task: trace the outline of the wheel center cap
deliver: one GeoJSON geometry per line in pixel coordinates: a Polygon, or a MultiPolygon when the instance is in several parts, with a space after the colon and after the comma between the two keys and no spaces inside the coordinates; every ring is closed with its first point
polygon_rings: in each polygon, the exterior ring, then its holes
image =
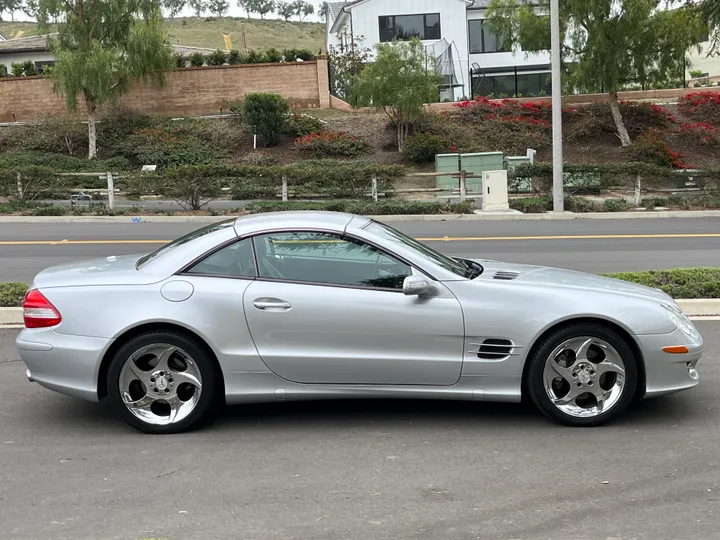
{"type": "Polygon", "coordinates": [[[581,370],[578,374],[578,381],[582,383],[583,384],[587,384],[592,378],[589,372],[585,371],[586,370],[581,370]]]}
{"type": "Polygon", "coordinates": [[[155,384],[159,391],[160,390],[165,390],[168,386],[169,383],[166,374],[161,374],[163,375],[157,375],[155,378],[155,384]]]}

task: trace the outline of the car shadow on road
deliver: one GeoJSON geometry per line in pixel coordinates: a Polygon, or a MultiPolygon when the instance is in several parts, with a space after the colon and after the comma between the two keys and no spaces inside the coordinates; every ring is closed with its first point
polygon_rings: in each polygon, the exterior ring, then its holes
{"type": "MultiPolygon", "coordinates": [[[[343,429],[370,426],[377,428],[397,429],[406,426],[439,431],[470,426],[482,429],[493,430],[501,428],[513,430],[563,428],[552,423],[531,406],[524,404],[428,400],[322,400],[316,401],[235,405],[222,408],[204,430],[220,432],[226,429],[261,428],[271,430],[304,427],[335,429],[343,429]]],[[[96,435],[117,433],[121,431],[135,432],[116,415],[106,400],[98,404],[60,396],[51,399],[53,405],[43,412],[41,407],[33,409],[32,425],[50,432],[60,429],[66,433],[69,429],[77,436],[89,431],[96,435]]],[[[704,422],[707,410],[690,397],[680,395],[646,400],[633,406],[617,421],[611,425],[624,430],[630,428],[666,427],[679,424],[704,422]]]]}

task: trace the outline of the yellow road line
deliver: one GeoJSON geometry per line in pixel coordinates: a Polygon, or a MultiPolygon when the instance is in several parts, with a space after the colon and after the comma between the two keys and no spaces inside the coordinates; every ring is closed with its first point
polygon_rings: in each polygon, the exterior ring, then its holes
{"type": "MultiPolygon", "coordinates": [[[[613,239],[661,239],[684,238],[720,238],[720,233],[669,233],[667,234],[613,234],[579,235],[526,236],[512,236],[458,237],[437,237],[417,238],[417,240],[425,242],[450,242],[473,241],[479,242],[494,241],[525,241],[570,240],[613,239]]],[[[69,240],[12,241],[0,241],[0,246],[5,245],[9,246],[36,245],[105,245],[128,244],[166,244],[172,240],[69,240]]],[[[289,240],[282,243],[303,243],[303,240],[289,240]]],[[[327,243],[330,241],[324,240],[317,241],[309,240],[305,242],[316,242],[327,243]]]]}

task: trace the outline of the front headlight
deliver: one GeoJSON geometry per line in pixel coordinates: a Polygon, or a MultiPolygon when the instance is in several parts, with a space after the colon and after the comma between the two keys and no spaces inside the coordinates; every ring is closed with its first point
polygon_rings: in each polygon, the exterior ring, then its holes
{"type": "Polygon", "coordinates": [[[662,304],[666,314],[676,327],[682,331],[687,336],[691,339],[693,344],[701,342],[701,336],[693,324],[689,319],[677,306],[665,304],[662,304]]]}

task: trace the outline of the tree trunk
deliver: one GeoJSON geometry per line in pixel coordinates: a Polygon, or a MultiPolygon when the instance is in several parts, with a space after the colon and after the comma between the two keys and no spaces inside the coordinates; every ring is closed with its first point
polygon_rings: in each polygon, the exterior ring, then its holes
{"type": "Polygon", "coordinates": [[[620,138],[622,147],[628,147],[632,144],[621,114],[617,98],[617,92],[613,90],[609,92],[609,103],[614,122],[620,138]]]}
{"type": "Polygon", "coordinates": [[[397,119],[397,132],[398,150],[400,153],[404,152],[405,143],[404,134],[405,131],[402,119],[397,119]]]}
{"type": "Polygon", "coordinates": [[[95,116],[96,106],[94,103],[88,102],[87,108],[88,110],[88,136],[89,146],[88,159],[92,160],[97,158],[97,143],[96,120],[95,116]]]}

